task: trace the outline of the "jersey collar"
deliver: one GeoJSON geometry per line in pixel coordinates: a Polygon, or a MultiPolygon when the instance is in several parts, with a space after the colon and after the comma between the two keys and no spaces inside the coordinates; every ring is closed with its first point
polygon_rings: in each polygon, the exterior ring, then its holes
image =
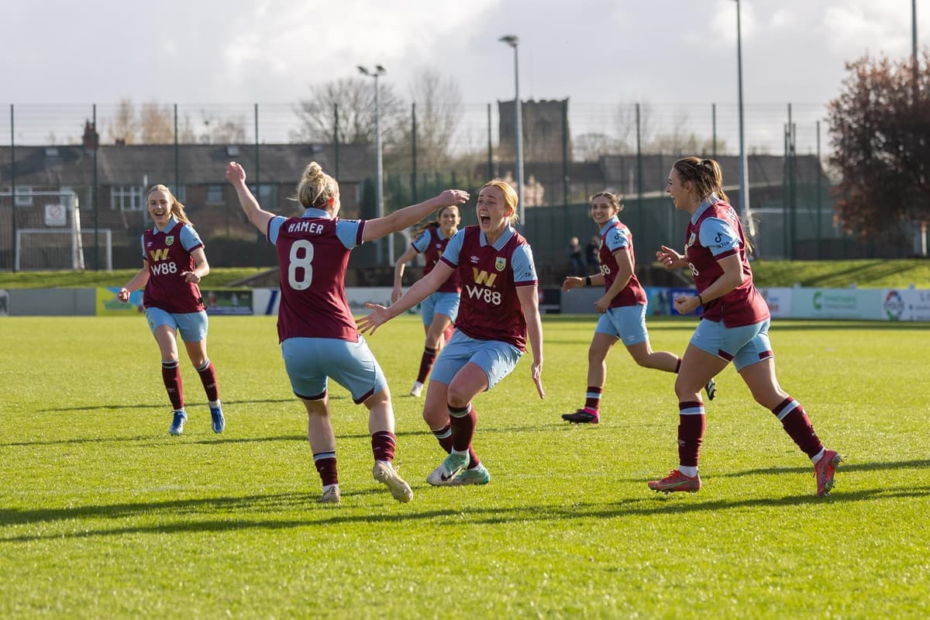
{"type": "Polygon", "coordinates": [[[163,233],[164,234],[168,234],[174,227],[178,222],[172,215],[169,219],[167,224],[164,230],[159,230],[157,224],[153,226],[153,234],[163,233]]]}
{"type": "MultiPolygon", "coordinates": [[[[515,232],[512,226],[508,225],[506,229],[503,233],[493,245],[495,250],[501,250],[507,242],[508,242],[515,232]]],[[[484,247],[488,245],[484,231],[479,231],[480,235],[480,246],[484,247]]]]}
{"type": "Polygon", "coordinates": [[[598,234],[602,236],[605,234],[612,228],[619,223],[619,218],[616,216],[614,216],[603,225],[598,234]]]}
{"type": "Polygon", "coordinates": [[[715,193],[711,193],[699,206],[698,208],[691,218],[691,223],[696,224],[698,220],[705,210],[720,200],[715,193]]]}
{"type": "Polygon", "coordinates": [[[301,217],[304,218],[314,218],[333,219],[332,215],[328,212],[324,210],[316,208],[311,207],[306,209],[304,213],[301,217]]]}

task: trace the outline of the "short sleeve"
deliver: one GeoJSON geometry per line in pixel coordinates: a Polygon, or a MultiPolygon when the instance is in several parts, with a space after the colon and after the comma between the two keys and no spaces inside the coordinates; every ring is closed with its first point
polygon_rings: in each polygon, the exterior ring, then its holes
{"type": "Polygon", "coordinates": [[[430,230],[426,230],[421,233],[411,245],[419,253],[424,253],[429,246],[431,238],[430,230]]]}
{"type": "Polygon", "coordinates": [[[336,230],[337,236],[345,247],[350,250],[355,247],[362,244],[362,232],[365,224],[365,220],[337,220],[336,225],[336,230]]]}
{"type": "Polygon", "coordinates": [[[275,216],[268,221],[266,236],[271,244],[276,245],[281,226],[283,225],[287,218],[280,216],[275,216]]]}
{"type": "Polygon", "coordinates": [[[621,228],[615,228],[607,232],[605,240],[608,250],[612,254],[629,246],[628,230],[621,228]]]}
{"type": "Polygon", "coordinates": [[[717,218],[708,218],[702,222],[699,234],[699,238],[701,245],[708,249],[716,257],[722,257],[734,253],[739,249],[740,243],[740,239],[738,234],[725,220],[717,218]]]}
{"type": "Polygon", "coordinates": [[[147,260],[148,257],[147,257],[145,245],[145,236],[144,233],[141,237],[140,242],[140,247],[142,255],[143,260],[147,260]]]}
{"type": "Polygon", "coordinates": [[[191,225],[185,225],[181,228],[180,235],[180,242],[186,251],[190,252],[204,245],[198,234],[191,225]]]}
{"type": "Polygon", "coordinates": [[[514,249],[511,261],[514,278],[516,287],[533,285],[537,284],[538,280],[531,248],[528,244],[523,244],[514,249]]]}
{"type": "Polygon", "coordinates": [[[454,268],[458,267],[460,257],[460,253],[463,246],[465,230],[459,230],[449,241],[445,250],[441,258],[442,261],[454,268]]]}

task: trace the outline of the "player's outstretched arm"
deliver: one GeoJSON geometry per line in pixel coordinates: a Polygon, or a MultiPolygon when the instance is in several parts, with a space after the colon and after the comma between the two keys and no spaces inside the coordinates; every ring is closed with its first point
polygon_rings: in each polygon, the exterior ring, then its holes
{"type": "Polygon", "coordinates": [[[227,165],[226,172],[226,177],[236,191],[242,208],[251,223],[263,234],[267,232],[268,223],[275,215],[263,210],[262,210],[258,202],[246,184],[246,174],[241,165],[235,162],[231,162],[227,165]]]}
{"type": "Polygon", "coordinates": [[[373,304],[366,304],[366,307],[372,310],[370,314],[358,320],[357,325],[360,332],[374,334],[378,327],[395,317],[405,312],[437,290],[446,281],[453,271],[452,267],[445,263],[440,261],[428,275],[417,282],[396,302],[389,307],[373,304]]]}
{"type": "Polygon", "coordinates": [[[144,287],[147,283],[150,275],[147,260],[143,260],[143,268],[128,282],[120,290],[117,295],[118,300],[125,303],[128,302],[131,293],[139,289],[144,287]]]}
{"type": "Polygon", "coordinates": [[[543,365],[543,334],[541,320],[538,307],[538,294],[537,285],[518,287],[516,291],[526,318],[527,330],[531,345],[534,360],[531,370],[533,380],[541,399],[545,399],[545,392],[541,378],[543,365]]]}
{"type": "Polygon", "coordinates": [[[449,189],[439,195],[424,202],[398,210],[385,217],[370,220],[366,222],[363,232],[363,241],[368,242],[405,229],[425,218],[435,211],[441,208],[465,203],[469,198],[469,194],[463,190],[449,189]]]}

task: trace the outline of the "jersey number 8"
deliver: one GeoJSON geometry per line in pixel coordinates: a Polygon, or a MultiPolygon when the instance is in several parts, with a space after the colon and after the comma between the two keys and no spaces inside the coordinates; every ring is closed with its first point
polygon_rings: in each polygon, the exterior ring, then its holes
{"type": "Polygon", "coordinates": [[[301,291],[309,288],[312,282],[313,271],[311,263],[314,256],[314,249],[312,244],[306,240],[298,240],[293,243],[290,251],[288,271],[288,282],[291,288],[295,290],[301,291]],[[297,280],[298,270],[302,270],[303,278],[297,280]],[[302,250],[303,256],[300,256],[302,250]]]}

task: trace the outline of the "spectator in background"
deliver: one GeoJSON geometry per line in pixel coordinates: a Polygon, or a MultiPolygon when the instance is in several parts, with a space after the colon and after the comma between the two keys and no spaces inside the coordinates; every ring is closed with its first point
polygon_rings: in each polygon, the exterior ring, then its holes
{"type": "Polygon", "coordinates": [[[573,236],[570,240],[569,252],[570,270],[570,276],[585,276],[585,268],[583,260],[583,251],[578,238],[573,236]]]}
{"type": "Polygon", "coordinates": [[[585,248],[586,252],[585,254],[588,272],[599,271],[599,261],[598,256],[600,249],[600,235],[594,235],[585,248]]]}

